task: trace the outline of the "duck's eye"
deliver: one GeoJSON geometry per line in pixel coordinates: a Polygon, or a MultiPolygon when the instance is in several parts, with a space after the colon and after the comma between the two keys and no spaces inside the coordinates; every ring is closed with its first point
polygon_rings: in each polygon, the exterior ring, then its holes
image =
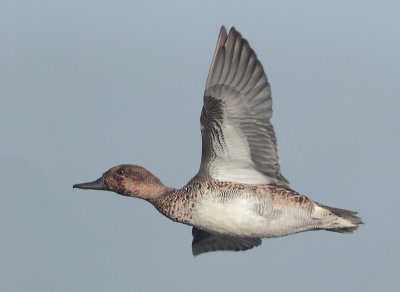
{"type": "Polygon", "coordinates": [[[115,172],[119,175],[123,176],[125,174],[125,170],[121,168],[119,169],[115,172]]]}

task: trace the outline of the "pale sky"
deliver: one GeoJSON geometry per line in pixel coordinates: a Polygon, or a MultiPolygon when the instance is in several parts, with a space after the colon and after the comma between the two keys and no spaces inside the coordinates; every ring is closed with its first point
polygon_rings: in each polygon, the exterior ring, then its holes
{"type": "Polygon", "coordinates": [[[0,206],[0,291],[248,291],[392,291],[397,287],[400,235],[398,230],[400,197],[397,185],[399,180],[400,116],[400,38],[399,1],[209,1],[39,1],[6,1],[2,2],[0,10],[0,179],[2,187],[0,206]],[[191,253],[191,228],[165,218],[146,202],[106,192],[74,190],[72,184],[96,179],[107,169],[119,163],[138,164],[147,168],[170,187],[181,187],[197,173],[200,162],[201,146],[199,120],[205,82],[221,25],[234,26],[249,42],[264,66],[272,88],[274,113],[273,120],[280,150],[282,172],[295,190],[325,205],[358,211],[366,224],[351,236],[329,232],[308,232],[275,239],[265,239],[260,247],[244,252],[219,252],[193,257],[191,253]]]}

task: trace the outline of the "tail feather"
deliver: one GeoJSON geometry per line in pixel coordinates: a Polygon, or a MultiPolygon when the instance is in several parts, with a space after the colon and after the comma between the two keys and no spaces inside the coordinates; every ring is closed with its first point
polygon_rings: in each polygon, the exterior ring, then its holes
{"type": "Polygon", "coordinates": [[[335,208],[320,204],[317,204],[318,206],[330,211],[332,213],[342,219],[336,225],[325,228],[324,229],[328,231],[343,233],[352,233],[357,230],[360,224],[364,224],[361,218],[357,216],[358,212],[343,209],[335,208]]]}

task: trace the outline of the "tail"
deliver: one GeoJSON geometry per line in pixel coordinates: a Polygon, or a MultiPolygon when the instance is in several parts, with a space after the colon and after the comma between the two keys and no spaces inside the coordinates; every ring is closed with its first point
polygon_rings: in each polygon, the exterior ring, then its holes
{"type": "Polygon", "coordinates": [[[313,212],[317,217],[321,218],[325,217],[327,219],[333,216],[335,220],[331,220],[327,221],[321,229],[334,232],[345,233],[347,234],[352,233],[358,229],[359,225],[363,223],[361,218],[357,216],[357,212],[337,208],[329,207],[315,202],[315,207],[313,212]]]}

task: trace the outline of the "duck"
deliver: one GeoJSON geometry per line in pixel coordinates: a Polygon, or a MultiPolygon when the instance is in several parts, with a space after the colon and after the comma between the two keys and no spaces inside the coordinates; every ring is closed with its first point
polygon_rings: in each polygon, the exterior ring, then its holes
{"type": "Polygon", "coordinates": [[[220,30],[215,51],[206,83],[203,106],[200,117],[202,141],[202,151],[199,172],[183,188],[173,188],[165,186],[160,180],[148,170],[138,165],[124,164],[113,167],[107,171],[98,180],[73,185],[73,188],[111,191],[124,196],[139,198],[148,201],[162,214],[172,220],[192,227],[192,252],[194,256],[213,251],[244,251],[260,245],[263,238],[273,238],[313,230],[323,230],[347,234],[352,233],[363,223],[357,212],[323,205],[293,190],[288,180],[281,174],[276,136],[271,122],[272,112],[271,88],[262,65],[246,39],[233,27],[228,32],[223,25],[220,30]]]}

